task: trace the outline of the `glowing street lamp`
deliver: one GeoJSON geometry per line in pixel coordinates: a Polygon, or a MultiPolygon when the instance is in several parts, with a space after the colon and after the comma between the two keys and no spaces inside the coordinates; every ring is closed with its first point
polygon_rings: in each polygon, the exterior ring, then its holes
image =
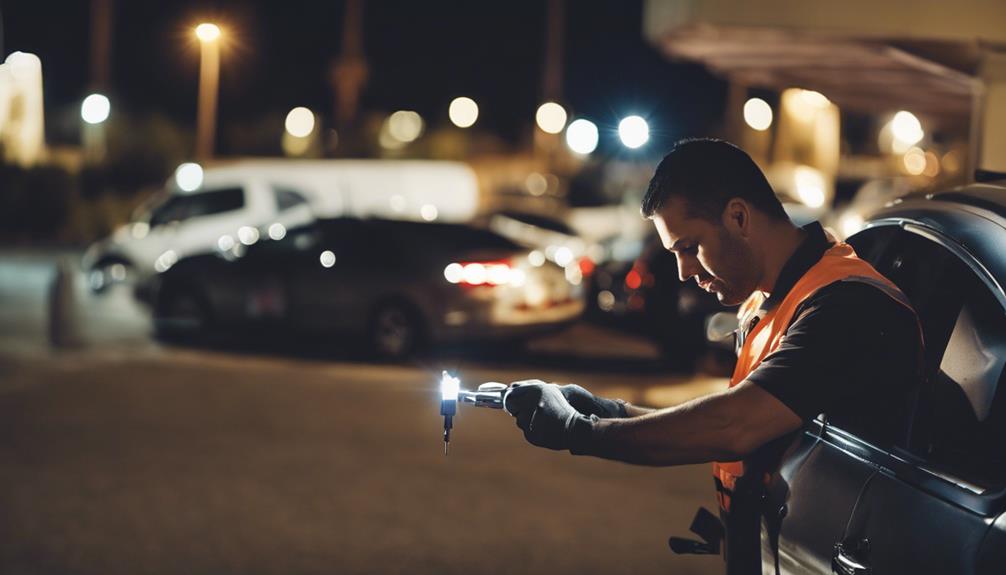
{"type": "Polygon", "coordinates": [[[570,124],[566,130],[566,142],[568,147],[574,152],[581,155],[585,155],[589,154],[595,150],[598,144],[599,138],[599,133],[596,125],[591,121],[584,119],[577,119],[570,124]]]}
{"type": "Polygon", "coordinates": [[[565,126],[567,119],[567,112],[560,104],[553,102],[546,102],[537,109],[536,116],[536,123],[541,130],[549,134],[557,134],[561,132],[565,126]]]}
{"type": "Polygon", "coordinates": [[[470,98],[466,97],[458,97],[453,100],[449,107],[449,117],[452,123],[461,128],[466,128],[470,127],[476,122],[479,112],[476,102],[470,98]]]}
{"type": "Polygon", "coordinates": [[[83,100],[81,107],[81,119],[88,124],[94,125],[103,123],[107,120],[110,114],[110,100],[105,96],[98,93],[92,93],[83,100]]]}
{"type": "Polygon", "coordinates": [[[641,117],[637,115],[633,115],[625,118],[619,123],[618,129],[618,133],[623,145],[631,149],[636,149],[644,145],[649,139],[649,130],[647,122],[641,117]]]}
{"type": "Polygon", "coordinates": [[[745,104],[743,108],[743,116],[748,126],[757,131],[765,131],[771,126],[773,119],[773,113],[771,108],[768,103],[759,98],[751,98],[745,104]]]}
{"type": "Polygon", "coordinates": [[[199,92],[197,120],[197,134],[196,157],[201,160],[209,159],[213,153],[219,78],[219,42],[222,32],[216,24],[206,22],[198,25],[195,29],[195,34],[200,42],[201,48],[199,92]]]}

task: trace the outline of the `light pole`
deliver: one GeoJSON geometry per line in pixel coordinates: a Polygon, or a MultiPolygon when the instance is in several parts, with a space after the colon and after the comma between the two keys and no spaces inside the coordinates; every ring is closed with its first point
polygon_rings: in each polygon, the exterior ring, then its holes
{"type": "Polygon", "coordinates": [[[210,23],[203,23],[196,26],[195,33],[200,42],[201,48],[199,89],[197,119],[196,158],[200,161],[204,162],[210,159],[213,154],[219,78],[219,39],[221,35],[221,30],[217,25],[210,23]]]}

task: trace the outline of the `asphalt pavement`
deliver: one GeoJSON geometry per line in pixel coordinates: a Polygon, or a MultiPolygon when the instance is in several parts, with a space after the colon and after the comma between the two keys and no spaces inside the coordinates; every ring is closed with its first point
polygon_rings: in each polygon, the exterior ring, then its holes
{"type": "Polygon", "coordinates": [[[666,375],[648,343],[586,325],[534,344],[520,354],[437,354],[406,365],[378,365],[353,356],[291,353],[289,349],[167,347],[150,340],[146,315],[120,290],[96,300],[78,282],[72,309],[80,331],[80,345],[66,349],[50,348],[47,335],[53,253],[0,253],[0,532],[0,573],[721,573],[718,557],[675,557],[665,545],[668,535],[684,535],[697,505],[714,506],[707,466],[659,469],[637,467],[530,447],[505,413],[460,406],[449,457],[443,455],[437,386],[440,369],[454,370],[469,387],[482,381],[536,378],[579,383],[595,391],[653,405],[673,404],[723,386],[723,379],[666,375]]]}

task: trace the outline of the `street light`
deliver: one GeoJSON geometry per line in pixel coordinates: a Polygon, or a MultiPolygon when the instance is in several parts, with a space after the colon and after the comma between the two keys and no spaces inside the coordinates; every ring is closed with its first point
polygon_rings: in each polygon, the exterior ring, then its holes
{"type": "Polygon", "coordinates": [[[107,120],[110,114],[110,100],[105,96],[98,93],[92,93],[83,100],[81,107],[81,117],[84,122],[94,125],[102,123],[107,120]]]}
{"type": "Polygon", "coordinates": [[[213,153],[219,78],[219,40],[222,33],[219,27],[212,23],[201,23],[195,29],[195,33],[200,42],[201,48],[199,94],[197,120],[197,136],[196,157],[204,161],[210,158],[213,153]]]}
{"type": "Polygon", "coordinates": [[[598,145],[599,137],[597,126],[591,121],[584,119],[577,119],[570,124],[566,130],[566,142],[569,148],[574,152],[581,155],[587,155],[594,151],[598,145]]]}
{"type": "Polygon", "coordinates": [[[553,102],[545,102],[537,109],[536,116],[536,123],[540,129],[549,134],[557,134],[561,132],[565,126],[567,119],[567,112],[560,104],[553,102]]]}
{"type": "Polygon", "coordinates": [[[82,127],[82,140],[85,160],[90,163],[100,163],[104,158],[106,153],[105,122],[110,114],[110,101],[104,94],[92,93],[85,98],[81,104],[80,115],[84,123],[82,127]]]}
{"type": "Polygon", "coordinates": [[[644,145],[649,140],[649,130],[647,122],[641,117],[637,115],[633,115],[625,118],[619,123],[618,130],[619,137],[624,145],[631,149],[636,149],[644,145]]]}
{"type": "Polygon", "coordinates": [[[467,128],[473,125],[477,120],[479,111],[476,102],[470,98],[466,97],[457,97],[451,103],[449,107],[449,116],[452,123],[461,128],[467,128]]]}

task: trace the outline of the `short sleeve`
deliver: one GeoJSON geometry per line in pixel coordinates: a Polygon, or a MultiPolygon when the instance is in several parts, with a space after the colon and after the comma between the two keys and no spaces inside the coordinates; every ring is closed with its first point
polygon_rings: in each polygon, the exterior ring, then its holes
{"type": "Polygon", "coordinates": [[[841,281],[821,289],[804,303],[776,351],[767,356],[747,378],[774,396],[806,422],[821,413],[855,413],[860,406],[877,407],[903,398],[906,391],[918,381],[919,354],[921,350],[917,323],[914,312],[875,287],[861,282],[841,281]]]}

